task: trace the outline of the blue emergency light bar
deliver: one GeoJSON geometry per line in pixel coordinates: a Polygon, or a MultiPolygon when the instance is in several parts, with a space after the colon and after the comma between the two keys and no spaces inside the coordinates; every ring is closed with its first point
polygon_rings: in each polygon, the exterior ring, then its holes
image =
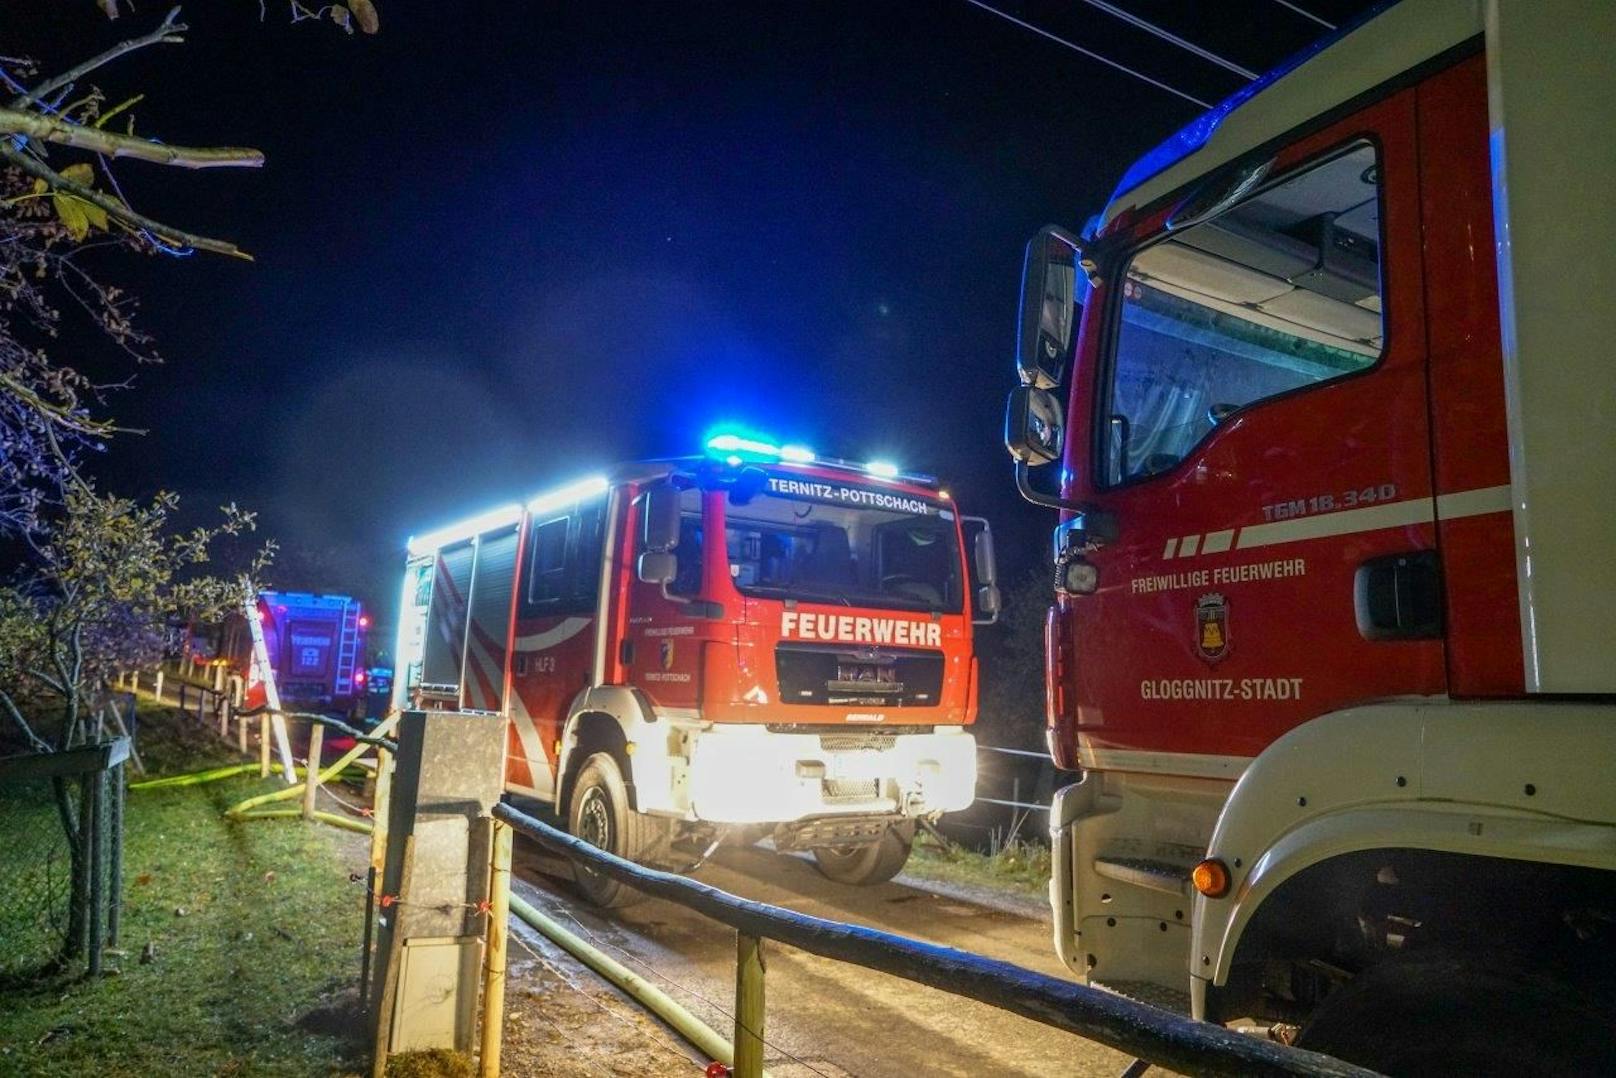
{"type": "Polygon", "coordinates": [[[880,479],[901,480],[936,487],[936,477],[919,473],[904,473],[893,463],[882,461],[862,463],[818,455],[809,447],[797,444],[777,445],[748,434],[724,432],[709,437],[706,442],[707,452],[733,467],[748,461],[759,462],[779,461],[788,463],[815,464],[827,467],[857,471],[880,479]]]}

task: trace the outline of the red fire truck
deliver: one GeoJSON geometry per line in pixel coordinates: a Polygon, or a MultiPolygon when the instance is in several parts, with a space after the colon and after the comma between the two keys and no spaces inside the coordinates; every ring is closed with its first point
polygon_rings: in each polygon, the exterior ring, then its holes
{"type": "Polygon", "coordinates": [[[1129,990],[1187,990],[1195,1015],[1216,1021],[1256,1019],[1308,1046],[1393,1073],[1610,1073],[1616,1070],[1613,929],[1616,917],[1616,321],[1616,135],[1616,6],[1605,1],[1410,0],[1386,7],[1205,114],[1129,170],[1105,210],[1079,236],[1048,227],[1030,244],[1022,302],[1020,377],[1005,424],[1023,494],[1062,511],[1055,537],[1057,599],[1047,622],[1049,745],[1058,763],[1087,772],[1052,803],[1054,943],[1074,973],[1129,990]],[[1028,476],[1043,462],[1060,462],[1059,488],[1028,476]]]}
{"type": "MultiPolygon", "coordinates": [[[[366,693],[366,636],[370,621],[358,599],[343,595],[266,590],[259,593],[256,606],[265,649],[283,707],[353,715],[362,711],[366,693]]],[[[261,677],[255,663],[251,628],[243,614],[229,616],[220,628],[219,656],[229,659],[234,670],[245,678],[247,706],[265,703],[261,677]]]]}
{"type": "MultiPolygon", "coordinates": [[[[509,718],[508,790],[553,804],[573,833],[622,856],[676,865],[705,855],[733,825],[771,834],[778,849],[811,849],[826,876],[847,883],[872,883],[895,876],[907,859],[917,821],[968,806],[974,798],[976,686],[972,618],[991,620],[999,608],[989,531],[981,520],[964,519],[935,481],[880,464],[857,465],[728,432],[709,439],[707,457],[630,464],[410,540],[394,684],[394,706],[483,712],[509,718]]],[[[631,897],[612,881],[580,871],[577,884],[590,899],[607,906],[631,897]]]]}

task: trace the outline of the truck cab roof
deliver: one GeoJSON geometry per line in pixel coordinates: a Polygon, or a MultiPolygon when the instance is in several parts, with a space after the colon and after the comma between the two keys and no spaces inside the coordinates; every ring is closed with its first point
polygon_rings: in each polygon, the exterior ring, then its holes
{"type": "Polygon", "coordinates": [[[1372,10],[1356,23],[1327,36],[1205,112],[1135,162],[1123,176],[1104,211],[1098,229],[1106,232],[1125,212],[1141,210],[1220,167],[1294,133],[1307,124],[1321,124],[1352,109],[1362,96],[1479,36],[1484,30],[1478,5],[1469,0],[1404,0],[1372,10]]]}

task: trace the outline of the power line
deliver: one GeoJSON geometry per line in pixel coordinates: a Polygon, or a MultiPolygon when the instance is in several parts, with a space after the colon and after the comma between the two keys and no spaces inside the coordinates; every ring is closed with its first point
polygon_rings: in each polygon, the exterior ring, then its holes
{"type": "Polygon", "coordinates": [[[970,4],[1018,26],[1103,64],[1172,94],[1204,109],[1211,109],[1211,104],[1165,83],[1093,51],[1057,36],[1032,24],[989,5],[981,0],[965,0],[970,4]]]}
{"type": "Polygon", "coordinates": [[[1155,25],[1104,0],[1083,0],[1083,2],[1135,27],[1249,80],[1254,80],[1259,77],[1256,73],[1155,25]]]}
{"type": "Polygon", "coordinates": [[[1312,21],[1328,30],[1333,31],[1337,29],[1336,25],[1287,0],[1274,0],[1274,2],[1312,21]]]}

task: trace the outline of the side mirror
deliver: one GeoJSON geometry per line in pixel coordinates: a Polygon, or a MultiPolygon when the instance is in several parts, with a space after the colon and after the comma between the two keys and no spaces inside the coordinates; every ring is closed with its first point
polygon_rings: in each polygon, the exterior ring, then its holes
{"type": "Polygon", "coordinates": [[[1056,397],[1046,389],[1025,385],[1013,389],[1008,400],[1005,422],[1005,445],[1010,454],[1020,465],[1035,466],[1055,461],[1060,457],[1063,439],[1063,419],[1061,407],[1056,397]]]}
{"type": "Polygon", "coordinates": [[[672,583],[676,578],[678,569],[677,556],[669,551],[647,551],[640,554],[637,563],[637,576],[640,581],[654,585],[665,586],[672,583]]]}
{"type": "Polygon", "coordinates": [[[730,505],[745,506],[766,490],[768,482],[768,474],[760,468],[753,466],[747,466],[740,471],[729,490],[728,495],[730,505]]]}
{"type": "Polygon", "coordinates": [[[664,480],[649,487],[643,497],[641,508],[642,522],[642,551],[659,553],[672,551],[677,545],[680,537],[680,492],[672,483],[664,480]]]}
{"type": "Polygon", "coordinates": [[[1078,239],[1052,224],[1040,230],[1028,244],[1025,256],[1021,296],[1017,359],[1018,373],[1023,384],[1044,389],[1060,386],[1073,347],[1078,309],[1076,289],[1080,255],[1078,239]]]}
{"type": "Polygon", "coordinates": [[[980,532],[976,533],[973,551],[979,582],[986,587],[997,583],[996,562],[991,529],[984,519],[980,532]]]}
{"type": "Polygon", "coordinates": [[[973,622],[977,624],[992,624],[996,622],[1002,607],[1002,598],[997,583],[996,561],[990,524],[985,518],[965,516],[961,518],[962,527],[971,551],[968,576],[972,590],[974,613],[973,622]]]}

